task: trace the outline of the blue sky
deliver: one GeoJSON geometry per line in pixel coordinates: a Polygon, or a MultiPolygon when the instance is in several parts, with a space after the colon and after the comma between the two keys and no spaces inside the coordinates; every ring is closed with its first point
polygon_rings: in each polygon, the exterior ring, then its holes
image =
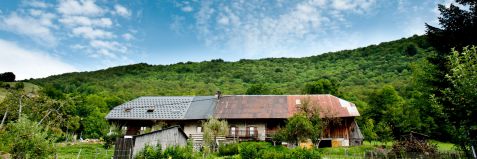
{"type": "Polygon", "coordinates": [[[305,0],[235,0],[216,1],[198,0],[176,1],[168,0],[146,1],[67,0],[53,1],[25,1],[5,0],[0,2],[0,72],[12,71],[17,75],[17,79],[36,78],[73,71],[90,71],[114,66],[145,62],[151,64],[169,64],[190,61],[201,61],[221,58],[227,61],[235,61],[241,59],[255,59],[269,57],[301,57],[321,54],[325,52],[356,48],[411,36],[415,34],[422,35],[425,31],[424,23],[436,25],[439,14],[437,4],[441,3],[450,4],[449,0],[305,0]]]}

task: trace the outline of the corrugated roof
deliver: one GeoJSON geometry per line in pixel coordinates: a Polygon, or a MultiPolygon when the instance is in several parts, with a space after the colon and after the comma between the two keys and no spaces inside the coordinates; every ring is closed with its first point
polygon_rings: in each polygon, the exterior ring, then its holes
{"type": "Polygon", "coordinates": [[[219,101],[216,107],[216,112],[215,110],[214,116],[220,119],[232,119],[255,118],[280,118],[287,119],[288,115],[287,96],[281,96],[259,95],[237,95],[233,96],[223,96],[219,101]]]}
{"type": "Polygon", "coordinates": [[[352,103],[332,95],[326,94],[321,94],[319,95],[292,95],[288,96],[288,100],[289,116],[291,116],[297,112],[297,103],[303,103],[304,100],[309,100],[312,106],[318,106],[320,111],[320,117],[345,117],[360,116],[356,106],[352,103]]]}
{"type": "Polygon", "coordinates": [[[206,119],[212,115],[220,119],[285,119],[290,117],[297,112],[297,106],[303,103],[304,100],[309,100],[314,106],[318,106],[320,111],[320,116],[325,117],[345,117],[360,116],[359,112],[354,104],[339,98],[332,95],[225,95],[218,100],[213,96],[169,96],[147,97],[141,97],[116,107],[107,115],[106,119],[124,119],[147,120],[177,120],[200,119],[206,119]]]}
{"type": "Polygon", "coordinates": [[[149,120],[182,120],[190,118],[195,119],[201,117],[205,117],[211,114],[214,104],[210,103],[214,103],[203,99],[216,99],[212,96],[206,97],[180,96],[158,96],[152,97],[140,97],[131,101],[127,102],[112,109],[106,117],[106,119],[126,119],[149,120]],[[195,100],[199,98],[199,101],[195,100]]]}
{"type": "Polygon", "coordinates": [[[217,100],[217,98],[213,96],[198,96],[194,98],[187,112],[184,117],[184,119],[205,119],[209,118],[209,116],[213,115],[214,110],[217,100]]]}

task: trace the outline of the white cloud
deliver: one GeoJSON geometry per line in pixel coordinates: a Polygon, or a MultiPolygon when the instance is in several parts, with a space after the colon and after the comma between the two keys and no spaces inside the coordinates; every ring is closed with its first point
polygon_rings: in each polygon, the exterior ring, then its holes
{"type": "Polygon", "coordinates": [[[91,26],[106,27],[111,27],[112,25],[113,24],[111,19],[109,18],[91,18],[84,16],[66,16],[58,20],[61,22],[61,23],[70,26],[88,26],[93,27],[91,26]]]}
{"type": "MultiPolygon", "coordinates": [[[[202,1],[194,14],[196,19],[195,29],[198,33],[198,39],[204,42],[208,46],[220,50],[233,50],[250,58],[273,56],[282,56],[311,55],[323,50],[318,47],[333,43],[329,41],[330,34],[340,34],[346,36],[340,32],[345,28],[350,27],[348,20],[349,14],[357,14],[362,15],[369,12],[373,7],[375,0],[320,0],[288,1],[273,2],[256,0],[248,0],[250,1],[218,2],[202,1]]],[[[176,6],[180,9],[184,6],[180,4],[176,6]]],[[[337,38],[333,38],[339,42],[344,40],[337,38]]]]}
{"type": "Polygon", "coordinates": [[[50,13],[46,13],[38,16],[42,17],[36,18],[28,16],[21,16],[14,12],[8,16],[4,17],[0,17],[0,29],[3,30],[12,32],[18,34],[27,36],[31,38],[37,42],[45,46],[56,46],[57,42],[57,38],[54,35],[51,29],[56,27],[52,21],[56,16],[50,13]]]}
{"type": "Polygon", "coordinates": [[[43,2],[35,0],[31,0],[27,1],[23,1],[23,4],[29,6],[37,8],[46,8],[50,6],[50,4],[43,2]]]}
{"type": "Polygon", "coordinates": [[[182,11],[187,12],[192,12],[193,10],[194,9],[190,6],[185,6],[181,8],[182,11]]]}
{"type": "Polygon", "coordinates": [[[129,33],[124,33],[126,34],[122,34],[122,37],[126,40],[128,41],[134,39],[134,36],[133,35],[129,33]]]}
{"type": "Polygon", "coordinates": [[[14,72],[18,80],[26,79],[31,78],[39,78],[62,73],[77,71],[75,67],[63,62],[59,59],[50,56],[45,53],[34,51],[28,50],[20,47],[16,44],[11,42],[0,39],[0,58],[3,62],[0,62],[0,72],[14,72]]]}
{"type": "Polygon", "coordinates": [[[117,4],[116,4],[114,8],[115,8],[115,14],[117,14],[123,17],[127,17],[131,16],[131,12],[125,7],[121,5],[117,4]]]}
{"type": "Polygon", "coordinates": [[[348,10],[361,11],[365,11],[369,9],[375,2],[375,0],[333,0],[332,2],[332,6],[334,9],[341,10],[348,10]]]}
{"type": "Polygon", "coordinates": [[[105,11],[106,10],[102,8],[95,4],[96,3],[92,0],[61,0],[57,8],[58,12],[63,14],[66,15],[78,15],[97,16],[102,15],[105,11]]]}
{"type": "Polygon", "coordinates": [[[118,42],[114,41],[113,41],[93,40],[89,42],[91,47],[96,49],[95,55],[107,56],[108,57],[114,58],[118,57],[115,55],[118,53],[126,53],[128,49],[126,48],[128,47],[124,46],[118,42]]]}
{"type": "Polygon", "coordinates": [[[73,34],[77,36],[81,36],[81,37],[89,39],[112,38],[114,37],[114,34],[110,32],[100,29],[95,29],[91,27],[82,26],[80,27],[74,28],[72,31],[73,34]]]}

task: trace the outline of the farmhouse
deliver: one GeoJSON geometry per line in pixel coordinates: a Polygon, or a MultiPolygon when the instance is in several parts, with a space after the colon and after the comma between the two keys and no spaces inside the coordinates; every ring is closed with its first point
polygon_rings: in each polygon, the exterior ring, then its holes
{"type": "Polygon", "coordinates": [[[340,119],[339,122],[331,125],[324,130],[324,135],[320,145],[329,146],[345,146],[360,145],[363,138],[358,126],[354,119],[360,115],[355,105],[349,102],[332,95],[324,94],[326,95],[227,95],[221,96],[220,94],[215,96],[154,96],[140,97],[113,108],[105,119],[123,126],[126,131],[126,135],[138,135],[158,125],[179,125],[188,137],[195,143],[201,143],[202,139],[202,129],[201,124],[211,116],[228,121],[229,125],[229,134],[221,138],[223,140],[237,140],[241,141],[248,140],[262,141],[271,140],[271,135],[275,133],[279,127],[284,125],[286,120],[298,111],[299,106],[306,100],[319,107],[320,112],[320,116],[324,117],[340,119]]]}

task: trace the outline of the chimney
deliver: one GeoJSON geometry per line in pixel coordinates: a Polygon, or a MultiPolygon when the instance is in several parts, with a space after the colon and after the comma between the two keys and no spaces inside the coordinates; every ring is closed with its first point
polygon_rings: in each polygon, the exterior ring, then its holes
{"type": "Polygon", "coordinates": [[[221,91],[217,91],[215,95],[216,98],[219,99],[221,98],[221,91]]]}

